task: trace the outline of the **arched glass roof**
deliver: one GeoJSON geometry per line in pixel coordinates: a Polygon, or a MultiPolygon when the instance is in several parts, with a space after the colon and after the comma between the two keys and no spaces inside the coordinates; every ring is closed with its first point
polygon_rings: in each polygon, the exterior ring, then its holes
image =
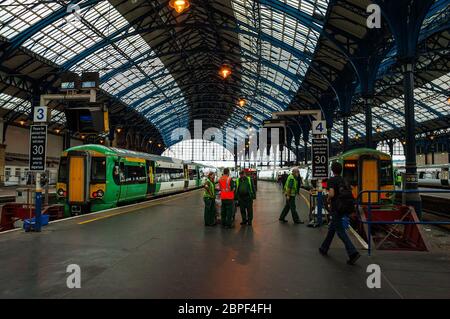
{"type": "MultiPolygon", "coordinates": [[[[166,144],[170,145],[176,142],[170,140],[171,132],[178,127],[191,128],[194,120],[203,119],[206,126],[218,125],[224,132],[226,127],[235,127],[238,134],[245,137],[247,126],[257,127],[274,112],[292,107],[317,108],[331,91],[329,87],[343,70],[342,65],[332,60],[325,62],[324,53],[334,56],[339,48],[339,41],[348,41],[349,45],[358,45],[362,12],[366,3],[361,1],[295,0],[228,0],[192,1],[191,9],[179,16],[168,7],[168,0],[151,1],[144,5],[138,1],[102,0],[77,0],[67,4],[61,1],[49,1],[17,0],[0,2],[0,36],[5,45],[6,56],[16,53],[21,48],[31,51],[37,59],[45,61],[61,71],[99,71],[101,78],[101,87],[104,91],[145,116],[160,132],[166,144]],[[343,19],[359,21],[354,30],[343,30],[341,34],[330,34],[335,26],[328,28],[330,7],[338,6],[343,19]],[[222,63],[229,63],[233,68],[232,80],[227,82],[220,79],[217,72],[222,63]],[[245,108],[236,108],[236,102],[242,96],[247,102],[245,108]],[[335,47],[320,46],[322,39],[332,43],[335,47]],[[243,118],[248,112],[254,117],[248,124],[243,118]],[[296,102],[298,95],[304,98],[296,102]]],[[[447,100],[449,73],[434,71],[438,59],[444,59],[449,50],[438,48],[435,55],[427,54],[418,57],[418,73],[431,70],[415,88],[416,119],[419,124],[450,116],[447,100]]],[[[377,126],[384,131],[395,130],[404,126],[403,101],[400,73],[393,72],[396,50],[394,44],[379,67],[373,112],[374,132],[377,126]]],[[[449,1],[436,0],[424,21],[419,39],[423,42],[448,27],[449,1]]],[[[358,133],[363,138],[365,131],[365,117],[360,111],[354,111],[349,121],[351,139],[358,133]]],[[[0,91],[3,105],[8,108],[26,112],[31,102],[9,97],[0,91]]],[[[331,138],[336,142],[343,136],[340,130],[342,123],[338,115],[331,138]]],[[[65,122],[63,113],[54,111],[57,121],[65,122]]],[[[448,41],[444,35],[438,40],[443,47],[448,41]]],[[[14,65],[21,66],[20,56],[14,65]]],[[[341,51],[337,57],[344,57],[341,51]]]]}

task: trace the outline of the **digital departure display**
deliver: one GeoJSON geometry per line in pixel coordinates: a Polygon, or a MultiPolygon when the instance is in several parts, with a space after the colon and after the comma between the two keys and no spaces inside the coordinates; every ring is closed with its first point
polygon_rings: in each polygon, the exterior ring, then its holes
{"type": "Polygon", "coordinates": [[[96,88],[96,86],[97,86],[95,81],[88,81],[86,82],[82,82],[82,88],[96,88]]]}
{"type": "Polygon", "coordinates": [[[71,89],[75,89],[75,82],[62,82],[61,85],[61,89],[65,89],[66,90],[71,89]]]}

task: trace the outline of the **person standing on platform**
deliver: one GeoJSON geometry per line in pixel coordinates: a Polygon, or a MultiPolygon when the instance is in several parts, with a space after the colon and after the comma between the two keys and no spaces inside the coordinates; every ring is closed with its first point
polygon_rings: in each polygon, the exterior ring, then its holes
{"type": "Polygon", "coordinates": [[[240,225],[244,225],[248,224],[250,226],[252,225],[253,215],[253,200],[256,198],[254,189],[254,185],[251,177],[245,175],[245,171],[240,171],[240,177],[237,179],[236,184],[235,198],[239,203],[242,219],[240,225]]]}
{"type": "Polygon", "coordinates": [[[230,172],[228,168],[225,168],[223,172],[223,176],[219,179],[219,183],[221,203],[221,218],[222,226],[228,228],[232,228],[234,209],[234,191],[235,187],[233,179],[229,176],[230,172]]]}
{"type": "Polygon", "coordinates": [[[214,182],[215,176],[214,172],[209,172],[204,185],[204,201],[205,205],[204,214],[204,218],[205,226],[216,226],[216,211],[215,200],[216,194],[214,182]]]}
{"type": "Polygon", "coordinates": [[[286,203],[284,208],[278,220],[284,223],[288,221],[285,218],[290,210],[295,224],[303,224],[304,222],[300,220],[300,219],[296,210],[296,204],[295,202],[296,196],[299,192],[299,186],[298,182],[299,170],[297,167],[292,170],[292,174],[289,175],[284,185],[284,194],[286,198],[286,203]]]}
{"type": "Polygon", "coordinates": [[[331,222],[328,229],[328,233],[324,241],[318,251],[323,255],[327,255],[329,249],[336,232],[344,244],[349,258],[347,263],[353,265],[360,256],[347,234],[343,224],[343,214],[338,213],[337,204],[339,200],[339,193],[344,191],[345,187],[345,182],[342,176],[340,176],[342,171],[342,166],[339,162],[334,162],[331,167],[334,176],[328,180],[327,186],[328,190],[328,196],[327,200],[331,205],[331,213],[330,211],[331,222]]]}

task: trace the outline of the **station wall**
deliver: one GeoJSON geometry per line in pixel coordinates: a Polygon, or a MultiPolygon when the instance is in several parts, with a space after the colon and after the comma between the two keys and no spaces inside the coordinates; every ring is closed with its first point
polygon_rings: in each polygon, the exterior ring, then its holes
{"type": "MultiPolygon", "coordinates": [[[[5,141],[6,147],[6,153],[20,154],[25,155],[29,154],[29,128],[22,128],[13,126],[9,126],[6,131],[5,141]]],[[[60,135],[48,134],[47,151],[47,157],[59,157],[63,149],[63,136],[60,135]]],[[[71,139],[71,146],[81,145],[82,141],[71,139]]]]}
{"type": "Polygon", "coordinates": [[[417,165],[444,164],[446,164],[450,162],[449,152],[437,152],[434,155],[430,153],[426,154],[418,154],[416,158],[417,165]]]}

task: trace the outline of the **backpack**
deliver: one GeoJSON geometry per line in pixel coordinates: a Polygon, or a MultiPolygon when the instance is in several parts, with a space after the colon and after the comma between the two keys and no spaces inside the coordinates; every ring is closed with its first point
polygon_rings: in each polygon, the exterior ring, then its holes
{"type": "Polygon", "coordinates": [[[344,181],[339,186],[335,203],[335,209],[338,214],[342,216],[349,215],[355,212],[355,199],[354,199],[351,187],[348,182],[344,181]]]}

